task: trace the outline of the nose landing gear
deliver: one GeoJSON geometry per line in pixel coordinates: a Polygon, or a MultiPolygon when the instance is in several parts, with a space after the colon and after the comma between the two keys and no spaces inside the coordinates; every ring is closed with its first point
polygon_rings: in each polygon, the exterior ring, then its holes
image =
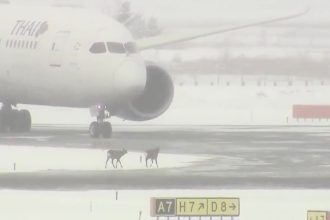
{"type": "MultiPolygon", "coordinates": [[[[92,122],[90,125],[89,129],[89,133],[92,138],[98,138],[101,136],[106,139],[107,139],[111,138],[112,132],[112,126],[110,122],[105,121],[105,119],[110,118],[110,114],[108,110],[107,111],[106,106],[100,106],[100,105],[96,107],[96,111],[94,108],[93,110],[93,114],[96,114],[97,118],[97,121],[92,122]]],[[[92,114],[92,109],[91,112],[92,114]]]]}

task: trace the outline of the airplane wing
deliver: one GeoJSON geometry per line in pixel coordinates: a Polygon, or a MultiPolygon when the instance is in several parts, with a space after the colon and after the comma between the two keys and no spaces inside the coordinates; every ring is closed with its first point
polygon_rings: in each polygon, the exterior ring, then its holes
{"type": "Polygon", "coordinates": [[[273,23],[281,21],[288,20],[299,17],[307,13],[308,13],[309,9],[303,12],[295,14],[282,17],[273,18],[265,20],[257,21],[244,24],[235,26],[225,26],[215,29],[198,33],[188,34],[182,34],[178,35],[166,36],[162,35],[153,37],[138,39],[136,42],[139,50],[144,50],[173,44],[177,43],[191,40],[208,36],[222,33],[234,31],[251,27],[255,26],[259,26],[273,23]]]}

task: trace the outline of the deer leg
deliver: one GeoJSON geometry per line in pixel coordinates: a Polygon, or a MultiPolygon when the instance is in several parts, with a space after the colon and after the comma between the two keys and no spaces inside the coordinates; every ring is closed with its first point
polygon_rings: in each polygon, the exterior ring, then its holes
{"type": "Polygon", "coordinates": [[[123,167],[123,166],[120,159],[119,161],[118,159],[118,161],[121,166],[122,169],[123,167]]]}
{"type": "Polygon", "coordinates": [[[159,168],[158,163],[158,159],[155,159],[155,160],[157,167],[158,168],[159,168]]]}
{"type": "Polygon", "coordinates": [[[112,162],[113,168],[116,168],[114,164],[114,159],[112,159],[112,162]]]}
{"type": "Polygon", "coordinates": [[[148,168],[148,158],[145,159],[146,163],[146,168],[148,168]]]}
{"type": "Polygon", "coordinates": [[[105,168],[107,168],[108,160],[109,162],[110,157],[107,157],[106,164],[105,163],[105,168]]]}

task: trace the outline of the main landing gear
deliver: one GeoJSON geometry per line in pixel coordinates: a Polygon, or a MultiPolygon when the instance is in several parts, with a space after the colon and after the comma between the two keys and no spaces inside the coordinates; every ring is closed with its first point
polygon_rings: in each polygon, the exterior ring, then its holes
{"type": "Polygon", "coordinates": [[[26,110],[18,110],[12,109],[12,105],[10,104],[3,104],[1,109],[0,112],[0,132],[27,132],[31,130],[31,124],[32,124],[30,112],[26,110]]]}
{"type": "Polygon", "coordinates": [[[101,136],[104,138],[108,139],[111,137],[112,133],[112,126],[110,122],[105,121],[105,119],[110,118],[110,114],[108,110],[107,111],[106,106],[102,106],[100,105],[96,107],[98,109],[94,110],[93,110],[97,117],[97,121],[95,121],[90,124],[89,131],[91,137],[94,138],[98,138],[101,136]]]}

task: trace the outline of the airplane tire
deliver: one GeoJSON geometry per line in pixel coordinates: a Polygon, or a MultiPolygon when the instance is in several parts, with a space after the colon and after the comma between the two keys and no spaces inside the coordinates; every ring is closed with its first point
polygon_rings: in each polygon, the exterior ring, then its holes
{"type": "Polygon", "coordinates": [[[21,132],[22,128],[21,129],[22,122],[20,121],[22,121],[20,116],[20,112],[17,110],[11,110],[10,115],[9,113],[10,117],[8,119],[9,124],[9,128],[10,132],[21,132]]]}
{"type": "Polygon", "coordinates": [[[0,132],[27,132],[31,130],[31,126],[32,122],[30,113],[26,110],[22,110],[20,111],[16,110],[12,110],[6,111],[0,110],[0,132]]]}
{"type": "Polygon", "coordinates": [[[96,122],[92,122],[90,125],[89,130],[90,136],[93,138],[99,138],[101,132],[100,131],[100,127],[98,123],[96,122]]]}
{"type": "Polygon", "coordinates": [[[3,119],[3,115],[1,111],[0,113],[0,133],[4,132],[5,131],[5,127],[3,119]]]}
{"type": "Polygon", "coordinates": [[[112,126],[110,122],[105,122],[100,126],[102,127],[101,131],[102,135],[103,138],[107,139],[111,138],[112,132],[112,126]]]}
{"type": "Polygon", "coordinates": [[[13,119],[15,115],[16,112],[11,110],[7,111],[2,109],[0,111],[0,132],[10,132],[12,130],[13,124],[13,119]]]}
{"type": "Polygon", "coordinates": [[[18,117],[20,118],[19,120],[21,124],[20,131],[23,132],[29,132],[31,130],[32,122],[31,115],[29,111],[25,110],[21,110],[19,113],[18,117]]]}

